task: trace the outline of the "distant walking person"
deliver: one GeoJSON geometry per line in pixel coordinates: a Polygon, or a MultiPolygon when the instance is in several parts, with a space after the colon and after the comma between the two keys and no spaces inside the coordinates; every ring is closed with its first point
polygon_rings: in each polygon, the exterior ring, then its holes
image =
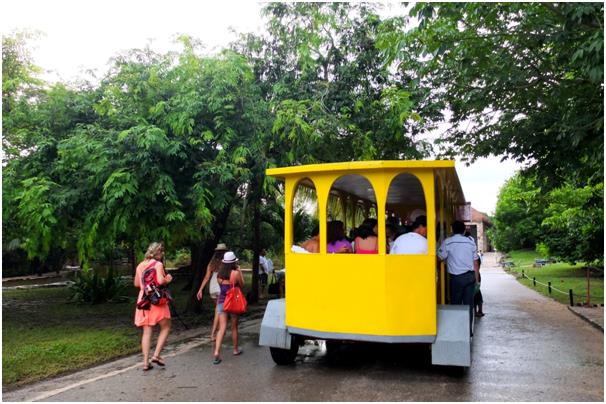
{"type": "MultiPolygon", "coordinates": [[[[479,281],[476,288],[476,292],[474,296],[474,312],[476,317],[482,317],[486,314],[483,311],[483,297],[480,286],[481,284],[481,273],[479,273],[479,281]]],[[[481,251],[479,255],[478,266],[478,271],[480,272],[481,265],[482,261],[482,256],[481,251]]]]}
{"type": "Polygon", "coordinates": [[[475,243],[469,238],[464,236],[465,228],[465,224],[460,221],[455,221],[452,225],[453,236],[446,238],[438,250],[438,258],[446,261],[448,273],[450,274],[450,288],[451,304],[461,304],[468,305],[470,310],[470,316],[473,316],[473,312],[474,296],[476,283],[479,283],[479,256],[478,256],[475,243]]]}
{"type": "MultiPolygon", "coordinates": [[[[162,304],[148,304],[146,309],[137,308],[135,315],[135,326],[143,328],[142,340],[141,344],[143,356],[143,372],[153,368],[149,360],[149,353],[151,345],[153,326],[160,325],[160,331],[154,353],[150,361],[164,367],[166,365],[160,355],[168,337],[171,327],[171,316],[168,302],[162,302],[162,304]]],[[[161,286],[169,284],[172,280],[172,276],[166,273],[163,265],[161,261],[164,255],[164,249],[161,243],[154,242],[150,244],[145,254],[145,259],[137,266],[134,281],[134,286],[140,288],[138,299],[138,305],[145,299],[146,293],[145,289],[146,283],[143,277],[144,272],[149,275],[149,269],[155,269],[155,282],[161,286]]]]}
{"type": "Polygon", "coordinates": [[[218,327],[219,318],[217,310],[217,302],[220,292],[220,288],[217,279],[218,273],[222,265],[222,261],[224,254],[227,250],[227,246],[222,243],[218,243],[215,249],[215,252],[208,265],[205,276],[197,293],[197,299],[202,301],[203,295],[203,290],[207,283],[209,283],[209,293],[215,304],[215,312],[211,332],[211,341],[215,341],[218,327]]]}
{"type": "Polygon", "coordinates": [[[265,297],[266,295],[265,293],[267,288],[268,282],[268,278],[269,274],[273,273],[273,261],[267,257],[267,252],[263,247],[259,253],[259,274],[260,286],[261,290],[260,293],[260,297],[265,297]]]}

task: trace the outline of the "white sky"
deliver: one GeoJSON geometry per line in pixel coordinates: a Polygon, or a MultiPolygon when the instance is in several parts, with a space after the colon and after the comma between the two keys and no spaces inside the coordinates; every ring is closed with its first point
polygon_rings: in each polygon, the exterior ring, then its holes
{"type": "MultiPolygon", "coordinates": [[[[209,53],[218,50],[236,38],[229,28],[239,32],[261,31],[262,27],[260,12],[262,4],[251,1],[195,1],[173,0],[169,2],[154,0],[106,0],[102,1],[36,0],[21,0],[0,3],[0,24],[3,34],[25,29],[41,31],[44,35],[32,45],[32,53],[35,63],[47,71],[43,78],[50,81],[72,81],[79,77],[85,77],[85,71],[91,69],[103,74],[111,57],[124,50],[143,47],[151,43],[153,49],[164,52],[174,47],[173,40],[179,34],[187,34],[199,39],[205,44],[209,53]]],[[[457,169],[466,198],[475,209],[488,213],[494,213],[499,188],[521,166],[509,161],[501,163],[497,157],[480,160],[469,167],[457,163],[457,169]]]]}

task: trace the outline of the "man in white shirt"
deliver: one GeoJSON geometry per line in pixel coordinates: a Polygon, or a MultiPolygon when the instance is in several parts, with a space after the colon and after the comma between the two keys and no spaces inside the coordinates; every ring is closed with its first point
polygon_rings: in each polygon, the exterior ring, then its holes
{"type": "Polygon", "coordinates": [[[476,283],[479,283],[479,257],[477,253],[475,242],[471,238],[464,236],[465,228],[465,224],[460,221],[455,221],[452,225],[453,236],[446,239],[439,248],[437,254],[440,260],[445,260],[447,265],[447,269],[450,276],[450,290],[451,304],[460,304],[469,305],[470,309],[470,322],[473,311],[473,306],[476,283]]]}
{"type": "MultiPolygon", "coordinates": [[[[264,296],[268,281],[268,273],[270,272],[269,267],[268,259],[266,257],[266,249],[261,249],[259,253],[259,275],[260,285],[261,291],[260,296],[264,296]]],[[[273,270],[273,262],[271,266],[273,270]]]]}
{"type": "Polygon", "coordinates": [[[393,245],[390,250],[390,254],[427,254],[428,249],[427,238],[427,220],[425,215],[419,215],[412,224],[413,230],[400,236],[393,242],[393,245]]]}

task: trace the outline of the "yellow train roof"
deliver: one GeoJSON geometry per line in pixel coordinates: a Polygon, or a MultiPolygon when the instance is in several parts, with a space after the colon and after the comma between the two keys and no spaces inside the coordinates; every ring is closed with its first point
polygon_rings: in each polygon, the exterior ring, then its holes
{"type": "Polygon", "coordinates": [[[360,161],[316,164],[293,166],[288,167],[272,168],[266,170],[266,174],[270,176],[281,177],[292,174],[300,174],[333,171],[350,171],[374,169],[411,168],[454,168],[455,162],[451,160],[379,160],[377,161],[360,161]]]}
{"type": "MultiPolygon", "coordinates": [[[[454,196],[457,203],[461,204],[465,204],[465,198],[455,168],[455,162],[451,160],[382,160],[378,161],[359,161],[302,165],[267,169],[265,174],[279,178],[293,178],[298,179],[316,173],[327,172],[354,173],[362,171],[405,169],[431,169],[437,171],[441,171],[445,173],[445,180],[449,189],[450,193],[454,196]]],[[[356,183],[356,178],[343,181],[339,181],[339,184],[335,184],[334,189],[350,193],[355,194],[359,197],[373,201],[374,196],[367,196],[359,194],[361,188],[360,184],[356,183]]],[[[303,181],[300,185],[307,186],[311,185],[303,181]]],[[[393,197],[399,196],[394,193],[393,197]]]]}

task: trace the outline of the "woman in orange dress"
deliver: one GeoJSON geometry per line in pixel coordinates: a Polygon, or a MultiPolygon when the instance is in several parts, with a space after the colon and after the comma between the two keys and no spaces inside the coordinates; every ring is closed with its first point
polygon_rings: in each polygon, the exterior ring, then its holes
{"type": "MultiPolygon", "coordinates": [[[[136,309],[135,316],[135,326],[143,328],[142,340],[141,344],[143,356],[143,372],[153,368],[149,360],[149,352],[150,350],[153,326],[160,325],[160,331],[153,357],[150,361],[164,367],[166,365],[160,355],[168,337],[171,326],[171,315],[168,303],[159,305],[150,304],[149,310],[136,309]]],[[[163,265],[161,261],[164,255],[164,249],[161,243],[154,242],[150,244],[145,254],[145,259],[137,266],[134,281],[134,286],[140,288],[138,302],[142,299],[144,292],[143,288],[142,275],[145,270],[151,267],[155,267],[157,282],[161,285],[166,285],[172,281],[172,276],[166,273],[163,265]]]]}

